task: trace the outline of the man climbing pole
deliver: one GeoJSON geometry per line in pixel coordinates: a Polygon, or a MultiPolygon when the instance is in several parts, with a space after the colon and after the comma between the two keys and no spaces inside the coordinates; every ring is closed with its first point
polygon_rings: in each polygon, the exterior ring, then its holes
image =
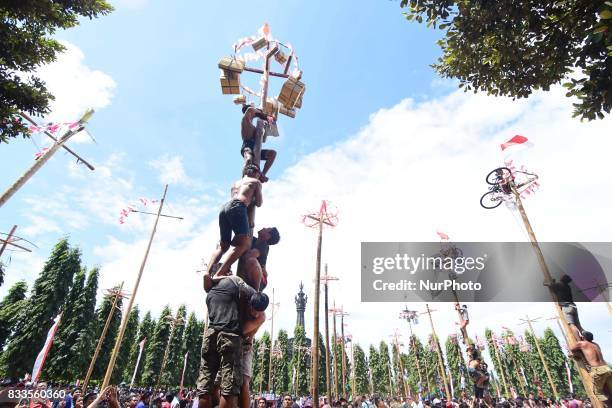
{"type": "MultiPolygon", "coordinates": [[[[271,117],[267,116],[262,110],[249,105],[243,105],[242,110],[243,114],[243,118],[241,122],[241,131],[242,141],[241,154],[245,161],[245,165],[254,164],[254,157],[256,134],[258,130],[256,126],[252,123],[253,119],[258,118],[270,123],[271,123],[275,120],[271,117]]],[[[261,149],[261,160],[265,160],[265,164],[263,168],[261,180],[262,182],[266,182],[269,180],[267,174],[273,163],[276,157],[276,151],[269,149],[261,149]]]]}
{"type": "Polygon", "coordinates": [[[489,378],[486,365],[482,360],[480,353],[475,345],[470,342],[467,347],[466,350],[469,359],[468,368],[468,373],[474,384],[473,389],[474,402],[478,403],[483,399],[490,404],[490,398],[486,391],[489,378]]]}
{"type": "Polygon", "coordinates": [[[210,289],[212,276],[216,274],[223,276],[229,273],[231,265],[239,259],[251,246],[249,235],[250,224],[247,209],[249,205],[253,204],[259,208],[263,203],[262,188],[260,179],[261,175],[259,168],[253,164],[244,166],[243,177],[232,186],[232,199],[223,206],[219,214],[220,243],[212,254],[205,276],[205,288],[210,289]],[[226,260],[219,265],[220,259],[228,251],[226,260]],[[232,240],[232,231],[235,235],[232,240]]]}
{"type": "Polygon", "coordinates": [[[278,244],[280,237],[277,227],[270,228],[262,228],[258,233],[257,237],[253,237],[251,247],[241,258],[238,268],[237,275],[242,277],[247,283],[257,290],[263,290],[267,285],[267,278],[268,274],[266,268],[267,259],[269,250],[269,246],[278,244]]]}
{"type": "Polygon", "coordinates": [[[569,283],[573,281],[569,275],[565,274],[561,277],[560,282],[557,282],[553,279],[551,283],[544,283],[544,285],[549,287],[554,293],[570,328],[572,330],[574,337],[578,340],[583,338],[583,332],[584,330],[581,326],[576,305],[573,300],[572,292],[569,283]]]}
{"type": "Polygon", "coordinates": [[[590,367],[589,374],[592,381],[593,391],[597,399],[609,407],[612,406],[612,370],[605,361],[598,343],[593,342],[593,334],[587,331],[582,332],[584,340],[576,342],[570,349],[570,357],[575,358],[584,358],[590,367]]]}

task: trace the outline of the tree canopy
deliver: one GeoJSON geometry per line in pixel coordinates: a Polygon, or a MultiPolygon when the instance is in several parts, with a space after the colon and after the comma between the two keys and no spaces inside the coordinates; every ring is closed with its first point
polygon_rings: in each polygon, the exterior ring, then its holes
{"type": "Polygon", "coordinates": [[[64,46],[51,36],[59,29],[67,29],[78,25],[80,17],[94,18],[110,13],[114,8],[104,0],[67,0],[59,1],[49,0],[27,1],[11,0],[2,2],[0,6],[0,79],[0,142],[6,142],[20,134],[24,136],[30,135],[26,127],[16,116],[21,112],[41,116],[49,113],[49,103],[54,99],[35,72],[41,66],[54,61],[59,53],[64,51],[64,46]]]}
{"type": "Polygon", "coordinates": [[[426,22],[428,26],[445,30],[445,36],[437,42],[444,53],[433,67],[442,77],[458,79],[464,89],[517,98],[527,97],[535,90],[549,90],[551,86],[563,82],[568,89],[567,96],[577,98],[578,102],[574,104],[574,115],[586,120],[601,119],[612,109],[612,36],[609,29],[612,24],[612,2],[604,0],[571,0],[556,2],[532,0],[502,0],[498,1],[474,0],[401,0],[401,7],[409,9],[404,13],[408,21],[426,22]]]}

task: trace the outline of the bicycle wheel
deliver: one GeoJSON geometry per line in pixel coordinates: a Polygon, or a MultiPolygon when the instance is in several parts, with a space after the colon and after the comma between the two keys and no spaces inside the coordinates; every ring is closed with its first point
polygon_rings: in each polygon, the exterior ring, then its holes
{"type": "Polygon", "coordinates": [[[500,167],[493,170],[488,174],[486,178],[486,182],[491,185],[495,185],[500,183],[500,181],[506,180],[510,180],[512,177],[512,173],[510,169],[506,167],[500,167]]]}
{"type": "Polygon", "coordinates": [[[480,200],[480,204],[483,208],[488,209],[493,209],[498,207],[502,202],[503,201],[501,195],[496,195],[495,191],[489,191],[482,196],[480,200]]]}

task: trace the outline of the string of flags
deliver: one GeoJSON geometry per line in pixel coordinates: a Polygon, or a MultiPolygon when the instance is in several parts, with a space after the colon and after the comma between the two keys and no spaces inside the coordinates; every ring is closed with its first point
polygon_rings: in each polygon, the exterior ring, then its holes
{"type": "MultiPolygon", "coordinates": [[[[120,215],[118,220],[120,224],[124,224],[126,219],[130,213],[136,211],[137,204],[130,204],[124,208],[120,211],[120,215]]],[[[145,207],[159,202],[159,200],[152,200],[145,198],[139,198],[138,201],[141,204],[145,207]]]]}

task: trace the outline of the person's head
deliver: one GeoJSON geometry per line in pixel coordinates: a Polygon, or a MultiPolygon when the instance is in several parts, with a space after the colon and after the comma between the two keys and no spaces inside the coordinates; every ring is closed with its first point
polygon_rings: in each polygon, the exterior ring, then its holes
{"type": "Polygon", "coordinates": [[[279,242],[280,238],[279,230],[275,227],[269,227],[267,228],[262,228],[258,233],[258,238],[262,239],[263,240],[269,245],[275,245],[279,242]]]}
{"type": "Polygon", "coordinates": [[[582,334],[585,340],[589,342],[592,342],[594,338],[594,337],[592,333],[588,331],[584,331],[582,334]]]}
{"type": "Polygon", "coordinates": [[[97,394],[92,392],[87,394],[83,397],[83,408],[87,408],[96,398],[97,396],[97,394]]]}
{"type": "Polygon", "coordinates": [[[142,401],[146,404],[148,404],[149,401],[151,396],[151,393],[147,391],[144,391],[140,396],[140,401],[142,401]]]}
{"type": "Polygon", "coordinates": [[[257,292],[251,296],[249,303],[252,308],[257,312],[261,312],[265,311],[268,306],[269,302],[269,298],[268,297],[265,293],[257,292]]]}
{"type": "Polygon", "coordinates": [[[571,282],[572,282],[572,278],[569,275],[565,274],[561,277],[560,281],[563,283],[567,284],[571,282]]]}
{"type": "Polygon", "coordinates": [[[263,397],[259,397],[257,400],[257,407],[260,408],[265,408],[267,404],[266,399],[263,397]]]}
{"type": "Polygon", "coordinates": [[[243,171],[243,177],[245,176],[255,178],[259,178],[261,174],[260,170],[258,166],[254,164],[248,164],[244,166],[243,171]]]}
{"type": "Polygon", "coordinates": [[[292,406],[293,405],[293,401],[290,394],[285,394],[282,399],[282,407],[284,408],[288,408],[292,406]]]}
{"type": "Polygon", "coordinates": [[[243,104],[241,109],[243,114],[246,114],[248,110],[249,115],[251,118],[254,117],[255,109],[252,104],[243,104]]]}

